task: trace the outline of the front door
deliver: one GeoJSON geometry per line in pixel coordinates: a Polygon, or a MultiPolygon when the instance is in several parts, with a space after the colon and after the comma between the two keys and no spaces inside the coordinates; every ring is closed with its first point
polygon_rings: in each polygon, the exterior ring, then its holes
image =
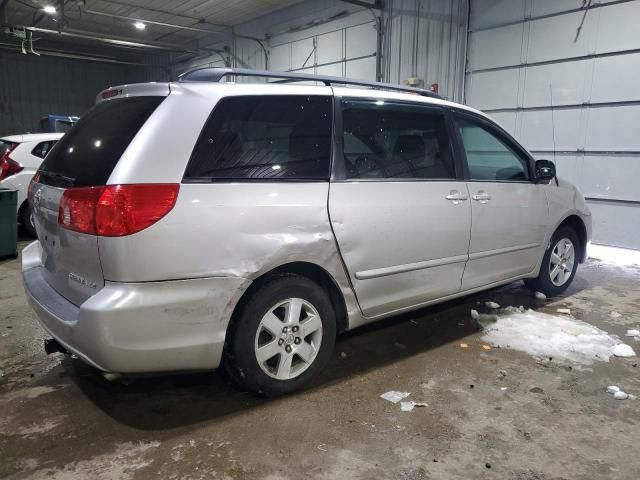
{"type": "Polygon", "coordinates": [[[441,109],[380,101],[342,100],[342,121],[337,121],[339,151],[336,156],[343,174],[331,182],[329,200],[329,214],[338,245],[364,315],[373,317],[424,303],[459,291],[468,251],[471,216],[470,203],[465,183],[456,179],[456,171],[444,113],[441,109]]]}
{"type": "Polygon", "coordinates": [[[544,249],[543,245],[548,221],[548,206],[543,187],[534,182],[531,162],[526,154],[502,131],[486,120],[464,115],[457,115],[456,123],[464,149],[468,168],[467,181],[472,213],[472,222],[469,259],[464,275],[462,289],[466,290],[503,281],[529,273],[534,269],[544,249]]]}

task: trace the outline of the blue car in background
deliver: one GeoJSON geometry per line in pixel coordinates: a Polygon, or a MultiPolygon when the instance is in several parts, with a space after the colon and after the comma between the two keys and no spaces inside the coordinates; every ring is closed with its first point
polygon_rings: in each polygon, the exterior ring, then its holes
{"type": "Polygon", "coordinates": [[[63,133],[67,131],[79,120],[79,116],[55,115],[48,115],[41,118],[39,124],[39,131],[43,133],[63,133]]]}

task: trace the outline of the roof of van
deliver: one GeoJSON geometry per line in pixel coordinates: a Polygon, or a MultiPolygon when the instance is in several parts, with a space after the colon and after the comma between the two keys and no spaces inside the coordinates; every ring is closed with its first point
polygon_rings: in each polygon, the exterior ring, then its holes
{"type": "Polygon", "coordinates": [[[424,96],[408,92],[387,90],[382,87],[378,88],[372,88],[349,86],[339,86],[307,85],[299,83],[282,83],[278,82],[268,83],[260,82],[252,83],[244,82],[240,83],[228,82],[191,81],[187,82],[163,83],[154,82],[122,85],[110,87],[98,93],[96,99],[97,103],[114,98],[147,95],[166,96],[183,89],[189,91],[226,91],[222,95],[227,95],[236,90],[238,94],[249,95],[253,94],[262,95],[270,93],[277,94],[311,94],[312,92],[331,91],[337,96],[370,98],[405,101],[417,103],[441,105],[454,107],[472,112],[487,117],[484,113],[471,107],[453,102],[440,97],[424,96]]]}

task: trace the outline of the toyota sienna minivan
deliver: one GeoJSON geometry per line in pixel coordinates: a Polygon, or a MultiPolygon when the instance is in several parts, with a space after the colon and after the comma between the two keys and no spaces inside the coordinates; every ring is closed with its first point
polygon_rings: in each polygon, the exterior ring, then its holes
{"type": "Polygon", "coordinates": [[[103,91],[94,107],[51,150],[30,185],[29,194],[38,240],[23,250],[23,279],[29,299],[43,327],[60,347],[102,371],[115,374],[209,370],[223,366],[239,387],[267,395],[283,394],[301,387],[326,367],[337,334],[380,319],[521,279],[546,295],[560,294],[572,281],[578,264],[586,258],[592,220],[582,195],[572,185],[556,177],[553,162],[534,159],[519,143],[482,112],[445,100],[429,92],[397,86],[299,74],[206,68],[183,75],[178,82],[127,85],[103,91]],[[236,83],[241,77],[262,76],[266,83],[236,83]]]}

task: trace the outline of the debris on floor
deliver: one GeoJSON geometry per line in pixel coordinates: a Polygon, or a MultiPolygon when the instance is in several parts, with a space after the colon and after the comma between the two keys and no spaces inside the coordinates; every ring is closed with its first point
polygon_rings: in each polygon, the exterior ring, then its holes
{"type": "Polygon", "coordinates": [[[487,301],[484,303],[487,308],[491,309],[496,310],[500,308],[500,306],[498,303],[491,301],[487,301]]]}
{"type": "Polygon", "coordinates": [[[568,308],[558,308],[557,311],[557,313],[569,315],[571,314],[571,310],[568,308]]]}
{"type": "Polygon", "coordinates": [[[410,395],[410,392],[390,391],[384,393],[379,397],[393,403],[397,403],[403,399],[410,395]]]}
{"type": "Polygon", "coordinates": [[[424,402],[404,401],[402,402],[401,403],[401,411],[406,412],[412,411],[415,407],[428,407],[428,404],[424,402]]]}
{"type": "Polygon", "coordinates": [[[627,393],[621,390],[618,386],[612,385],[613,386],[608,386],[606,390],[608,394],[612,395],[614,399],[619,400],[623,400],[636,398],[634,396],[627,393]]]}
{"type": "Polygon", "coordinates": [[[341,354],[340,354],[342,358],[347,358],[347,356],[348,356],[346,352],[341,352],[341,354]]]}
{"type": "Polygon", "coordinates": [[[524,311],[512,308],[503,309],[495,322],[479,322],[486,332],[482,340],[496,347],[506,347],[527,353],[537,358],[547,358],[562,362],[574,362],[579,364],[588,365],[596,361],[608,362],[611,356],[634,356],[633,348],[620,342],[619,338],[582,321],[567,317],[548,314],[531,310],[524,311]]]}
{"type": "Polygon", "coordinates": [[[612,318],[616,319],[621,317],[623,315],[615,311],[612,311],[610,315],[612,318]]]}
{"type": "Polygon", "coordinates": [[[534,295],[536,299],[541,300],[545,300],[547,298],[545,294],[541,292],[536,291],[534,295]]]}

